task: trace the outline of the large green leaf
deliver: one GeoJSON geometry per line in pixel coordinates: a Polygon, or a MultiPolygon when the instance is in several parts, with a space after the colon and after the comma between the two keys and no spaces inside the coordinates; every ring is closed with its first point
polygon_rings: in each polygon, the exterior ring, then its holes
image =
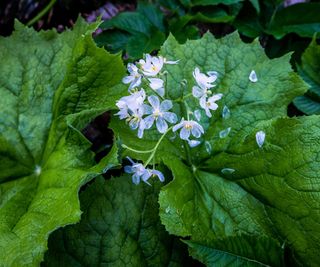
{"type": "MultiPolygon", "coordinates": [[[[257,239],[267,237],[278,240],[278,253],[283,254],[281,247],[288,247],[294,252],[294,257],[307,266],[316,266],[320,261],[318,252],[320,235],[318,230],[319,212],[319,184],[317,176],[319,165],[317,156],[319,135],[318,117],[299,119],[275,119],[286,116],[287,106],[294,97],[306,91],[307,87],[291,69],[288,56],[273,60],[267,58],[257,43],[245,46],[235,34],[220,40],[215,40],[208,34],[201,41],[191,41],[181,46],[171,39],[166,42],[161,52],[165,57],[181,59],[181,63],[168,69],[168,88],[177,88],[183,77],[187,79],[189,91],[194,83],[191,72],[195,66],[199,66],[203,71],[218,70],[220,77],[215,91],[225,95],[219,106],[227,105],[232,113],[229,119],[221,119],[221,108],[210,121],[201,121],[207,123],[203,146],[191,149],[186,147],[180,151],[181,156],[169,156],[160,151],[164,163],[174,172],[174,181],[163,188],[160,194],[161,218],[169,232],[181,236],[190,236],[192,241],[204,246],[214,247],[216,239],[228,240],[242,233],[253,236],[257,239]],[[266,131],[266,144],[260,150],[255,140],[255,134],[261,130],[266,131]],[[248,78],[251,69],[256,71],[258,78],[256,83],[250,82],[248,78]],[[218,133],[231,126],[230,134],[221,140],[218,133]]],[[[268,262],[260,260],[262,264],[283,264],[272,256],[268,262]]],[[[171,94],[174,98],[177,92],[173,90],[171,94]]],[[[166,151],[171,152],[168,145],[166,151]]],[[[276,257],[281,260],[281,254],[276,257]]]]}
{"type": "Polygon", "coordinates": [[[105,101],[108,96],[106,90],[119,82],[124,72],[120,57],[110,55],[103,50],[96,47],[90,35],[97,25],[89,26],[80,19],[73,29],[60,34],[55,31],[42,32],[38,33],[17,23],[15,32],[10,38],[0,38],[0,105],[1,109],[0,130],[0,239],[0,266],[37,266],[41,261],[45,250],[49,233],[64,225],[77,222],[81,215],[77,194],[80,186],[103,171],[117,164],[116,146],[109,155],[96,166],[90,149],[90,143],[81,135],[80,130],[94,117],[108,108],[105,101]]]}
{"type": "MultiPolygon", "coordinates": [[[[301,95],[307,90],[307,86],[292,70],[289,62],[290,55],[271,60],[266,57],[257,40],[250,44],[243,44],[236,33],[216,41],[211,34],[206,34],[201,40],[189,41],[184,45],[179,45],[171,35],[159,53],[171,60],[180,59],[179,64],[167,66],[167,88],[169,97],[176,101],[174,109],[181,117],[187,117],[186,108],[180,100],[188,95],[195,83],[192,73],[195,67],[199,67],[203,72],[215,70],[220,74],[214,92],[223,93],[224,97],[219,103],[219,108],[210,120],[202,114],[201,122],[206,130],[201,145],[191,149],[180,140],[169,134],[160,146],[156,156],[156,162],[164,162],[173,172],[174,180],[162,189],[160,195],[160,212],[162,221],[170,233],[184,237],[190,237],[193,243],[213,249],[224,249],[224,254],[231,254],[267,265],[282,265],[284,249],[288,247],[294,254],[289,261],[298,259],[306,265],[311,265],[319,261],[317,252],[319,237],[316,221],[317,216],[317,182],[307,178],[311,175],[316,177],[315,154],[309,153],[312,149],[317,150],[318,130],[315,126],[317,118],[300,120],[278,119],[286,116],[287,106],[297,95],[301,95]],[[256,256],[250,249],[254,249],[254,242],[242,249],[234,245],[241,241],[243,234],[251,240],[257,240],[260,247],[267,247],[266,242],[273,247],[263,254],[258,252],[256,256]],[[296,173],[297,183],[301,183],[301,188],[289,192],[279,181],[283,181],[289,171],[296,173]],[[255,135],[260,129],[266,132],[266,144],[261,150],[256,143],[255,135]],[[298,172],[296,163],[302,156],[311,161],[310,166],[298,172]],[[222,118],[221,114],[225,104],[232,114],[229,118],[222,118]],[[249,80],[249,74],[253,69],[257,73],[258,81],[254,83],[249,80]],[[278,180],[267,177],[272,172],[273,164],[278,171],[278,180]],[[300,196],[309,185],[315,191],[308,195],[300,196]],[[220,132],[231,127],[230,134],[220,139],[220,132]],[[306,223],[300,226],[300,211],[305,213],[306,223]],[[215,247],[221,239],[230,246],[215,247]],[[292,221],[286,228],[288,216],[292,216],[292,221]],[[296,139],[295,146],[287,140],[296,139]],[[267,189],[261,192],[264,183],[267,189]],[[261,175],[256,178],[254,171],[261,175]],[[271,213],[279,212],[272,218],[271,213]],[[293,209],[298,202],[299,208],[293,209]],[[301,135],[306,137],[302,142],[301,135]],[[232,167],[234,174],[229,173],[232,167]],[[295,123],[298,127],[290,127],[295,123]],[[282,213],[287,209],[289,213],[282,213]]],[[[151,149],[160,136],[156,131],[146,131],[145,136],[142,140],[135,137],[136,133],[132,131],[122,122],[115,119],[112,123],[112,127],[122,142],[138,149],[151,149]]],[[[197,99],[187,98],[189,109],[193,110],[200,107],[197,99]]],[[[124,155],[129,154],[137,159],[146,160],[146,155],[125,151],[124,155]]],[[[206,259],[197,253],[192,253],[199,259],[206,259]]]]}
{"type": "Polygon", "coordinates": [[[303,79],[308,83],[310,87],[308,92],[304,96],[300,96],[295,99],[294,103],[298,109],[305,113],[309,115],[316,114],[320,114],[320,75],[319,77],[320,69],[320,45],[318,45],[315,37],[303,54],[301,60],[301,66],[298,66],[298,72],[303,79]]]}
{"type": "Polygon", "coordinates": [[[100,266],[104,265],[119,266],[191,266],[192,260],[188,256],[185,248],[178,244],[178,240],[166,232],[159,219],[157,198],[161,185],[160,181],[153,183],[152,187],[145,184],[140,186],[134,185],[127,174],[107,181],[100,177],[80,195],[81,207],[84,212],[80,223],[57,231],[49,238],[49,250],[46,255],[44,266],[100,266]]]}
{"type": "Polygon", "coordinates": [[[320,7],[320,3],[299,3],[280,10],[275,13],[272,18],[269,26],[268,24],[267,32],[273,35],[278,39],[282,38],[284,36],[289,33],[295,33],[302,37],[312,37],[315,33],[320,31],[320,12],[319,14],[320,7]]]}
{"type": "Polygon", "coordinates": [[[141,2],[139,2],[136,12],[124,12],[120,13],[112,19],[108,20],[101,24],[100,28],[105,31],[96,37],[96,41],[99,45],[104,46],[112,52],[117,52],[121,50],[125,50],[131,59],[136,59],[142,57],[143,53],[149,53],[159,48],[165,40],[165,28],[163,20],[163,15],[159,8],[154,5],[141,2]]]}

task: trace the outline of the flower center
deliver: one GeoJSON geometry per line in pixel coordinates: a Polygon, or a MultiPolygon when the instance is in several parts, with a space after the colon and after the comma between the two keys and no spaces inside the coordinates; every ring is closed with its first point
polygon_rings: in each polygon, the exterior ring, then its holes
{"type": "Polygon", "coordinates": [[[193,128],[191,124],[190,123],[186,123],[184,127],[188,130],[191,130],[193,128]]]}
{"type": "Polygon", "coordinates": [[[157,71],[157,67],[153,65],[151,68],[153,71],[157,71]]]}
{"type": "Polygon", "coordinates": [[[158,109],[155,109],[153,113],[153,115],[156,119],[157,118],[162,116],[162,112],[158,109]]]}

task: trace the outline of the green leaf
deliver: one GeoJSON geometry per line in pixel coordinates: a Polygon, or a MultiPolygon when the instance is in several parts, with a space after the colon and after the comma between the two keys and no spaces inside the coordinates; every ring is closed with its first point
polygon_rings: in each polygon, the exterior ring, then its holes
{"type": "Polygon", "coordinates": [[[185,252],[186,248],[178,244],[178,240],[166,232],[159,219],[157,198],[162,183],[158,182],[153,183],[152,187],[145,184],[137,186],[132,183],[130,176],[126,175],[105,181],[101,176],[80,195],[81,207],[84,212],[80,223],[57,231],[50,236],[49,247],[43,266],[100,266],[105,264],[115,266],[190,266],[193,262],[185,252]]]}
{"type": "Polygon", "coordinates": [[[303,54],[301,60],[301,66],[298,66],[298,72],[303,79],[310,85],[309,91],[304,96],[300,96],[295,99],[294,103],[298,109],[305,113],[309,115],[316,114],[320,114],[320,79],[319,75],[320,69],[320,45],[317,44],[316,39],[316,35],[310,44],[303,54]]]}
{"type": "Polygon", "coordinates": [[[283,264],[283,255],[279,253],[279,246],[275,241],[269,238],[261,238],[257,239],[251,236],[242,235],[238,237],[229,237],[225,239],[216,240],[211,246],[206,246],[189,241],[185,241],[189,246],[190,254],[197,259],[206,264],[206,266],[261,266],[268,266],[264,263],[271,263],[272,266],[279,266],[279,263],[283,264]]]}
{"type": "Polygon", "coordinates": [[[276,12],[273,18],[270,22],[270,24],[267,30],[268,33],[274,35],[278,40],[284,36],[289,33],[295,33],[302,37],[312,37],[315,33],[320,31],[320,12],[319,14],[320,7],[320,3],[299,3],[280,10],[276,12]]]}
{"type": "MultiPolygon", "coordinates": [[[[160,195],[161,219],[170,233],[184,237],[191,237],[191,241],[201,245],[212,246],[217,239],[237,238],[241,232],[258,239],[265,237],[277,240],[279,254],[275,257],[271,255],[265,264],[281,263],[283,251],[280,246],[284,241],[300,260],[310,263],[309,257],[315,259],[314,249],[318,248],[315,242],[306,250],[305,244],[318,232],[313,232],[309,235],[295,226],[293,232],[299,237],[296,241],[291,234],[283,231],[280,236],[276,234],[281,226],[270,222],[264,203],[254,191],[246,191],[238,181],[229,181],[227,176],[220,174],[223,168],[234,168],[237,174],[242,169],[243,176],[250,169],[261,170],[261,164],[256,164],[252,157],[247,163],[245,155],[234,162],[246,162],[241,165],[233,166],[226,163],[216,168],[211,168],[209,163],[213,165],[217,159],[239,154],[245,147],[249,155],[256,155],[251,151],[259,151],[255,138],[255,133],[260,130],[265,130],[268,138],[272,138],[276,146],[282,146],[276,140],[281,134],[273,135],[278,125],[268,120],[286,116],[287,106],[294,98],[307,90],[307,86],[292,70],[289,62],[290,55],[271,60],[267,58],[257,40],[250,44],[243,44],[236,33],[216,41],[211,34],[206,34],[201,40],[189,41],[184,45],[179,45],[171,35],[159,53],[170,60],[180,59],[179,64],[166,67],[168,93],[171,99],[178,101],[190,93],[195,83],[192,73],[196,66],[203,72],[215,70],[220,74],[213,93],[223,93],[223,99],[218,102],[219,108],[209,120],[203,113],[201,121],[205,129],[202,145],[191,149],[180,140],[169,135],[159,149],[156,155],[157,162],[162,162],[173,171],[174,180],[162,189],[160,195]],[[224,104],[231,110],[231,118],[222,119],[221,115],[224,104]],[[257,73],[258,83],[250,82],[249,75],[253,69],[257,73]],[[219,138],[220,132],[231,127],[228,137],[219,138]],[[241,140],[246,136],[251,141],[243,145],[241,140]],[[186,87],[180,82],[185,78],[186,87]],[[271,125],[266,129],[265,124],[271,125]]],[[[146,137],[141,140],[134,139],[135,132],[129,138],[130,130],[125,130],[125,126],[117,128],[113,126],[121,141],[139,149],[151,149],[154,145],[151,140],[160,139],[154,132],[146,133],[146,137]]],[[[186,99],[188,107],[192,111],[200,107],[197,99],[191,97],[186,99]]],[[[181,117],[187,117],[183,101],[173,107],[181,117]]],[[[287,148],[281,156],[292,162],[292,152],[287,148]]],[[[275,204],[286,202],[290,207],[290,198],[280,199],[280,195],[275,204]]],[[[299,141],[299,151],[309,151],[310,147],[304,147],[299,141]]],[[[145,160],[145,156],[131,153],[137,159],[145,160]]],[[[307,127],[310,136],[315,134],[313,128],[307,127]]],[[[311,196],[307,203],[314,206],[314,201],[311,196]]],[[[283,136],[291,135],[289,130],[283,132],[283,136]]],[[[276,158],[278,150],[270,154],[276,158]]],[[[292,136],[301,136],[297,131],[292,136]]],[[[283,124],[292,122],[285,119],[283,124]]],[[[296,192],[295,198],[299,196],[300,192],[296,192]]],[[[284,215],[283,222],[288,219],[284,215]]],[[[272,194],[275,189],[268,191],[272,194]]],[[[281,185],[277,190],[281,192],[281,185]]],[[[309,141],[310,146],[315,146],[309,141]]],[[[237,250],[233,251],[237,256],[237,250]]]]}
{"type": "Polygon", "coordinates": [[[97,115],[109,108],[105,101],[109,97],[106,90],[119,82],[124,74],[124,68],[119,56],[110,55],[102,49],[97,48],[93,42],[91,35],[97,25],[87,25],[83,20],[79,20],[73,30],[59,34],[55,31],[37,32],[17,23],[15,33],[10,38],[0,38],[0,103],[2,115],[0,122],[0,222],[0,261],[2,266],[38,266],[42,259],[47,246],[47,240],[49,233],[62,226],[77,222],[81,215],[77,194],[80,186],[102,172],[118,164],[116,147],[114,146],[110,154],[97,165],[94,161],[89,142],[82,135],[80,130],[97,115]]]}
{"type": "Polygon", "coordinates": [[[116,16],[109,20],[107,20],[101,24],[100,29],[106,30],[95,38],[99,45],[104,47],[113,52],[117,52],[121,50],[125,50],[131,59],[136,59],[142,57],[143,53],[149,53],[159,48],[165,40],[166,29],[163,20],[163,14],[157,6],[150,4],[139,2],[136,12],[121,12],[116,16]]]}

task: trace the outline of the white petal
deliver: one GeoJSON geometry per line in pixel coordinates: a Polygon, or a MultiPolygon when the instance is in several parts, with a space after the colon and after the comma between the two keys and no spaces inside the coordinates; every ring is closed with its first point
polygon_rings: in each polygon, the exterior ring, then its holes
{"type": "Polygon", "coordinates": [[[158,78],[151,78],[147,79],[150,81],[150,87],[155,90],[160,88],[163,87],[164,81],[158,78]]]}
{"type": "Polygon", "coordinates": [[[158,119],[156,121],[156,126],[159,132],[162,133],[166,132],[167,128],[168,130],[168,125],[164,119],[160,117],[158,117],[158,119]]]}
{"type": "Polygon", "coordinates": [[[252,70],[249,76],[249,80],[254,83],[258,81],[258,79],[255,71],[253,70],[252,70]]]}
{"type": "Polygon", "coordinates": [[[123,78],[122,81],[124,84],[127,84],[132,82],[135,78],[134,76],[127,76],[123,78]]]}
{"type": "Polygon", "coordinates": [[[201,136],[201,132],[200,131],[197,127],[193,127],[191,131],[191,132],[194,137],[199,138],[201,136]]]}
{"type": "Polygon", "coordinates": [[[129,123],[130,128],[134,130],[138,128],[139,124],[140,123],[136,120],[131,120],[129,123]]]}
{"type": "Polygon", "coordinates": [[[198,109],[194,111],[194,116],[198,122],[199,121],[201,120],[201,114],[200,109],[199,111],[198,109]]]}
{"type": "Polygon", "coordinates": [[[204,90],[197,86],[193,86],[192,91],[192,95],[197,98],[199,98],[203,96],[205,94],[205,90],[204,90]]]}
{"type": "Polygon", "coordinates": [[[172,106],[172,101],[170,100],[164,100],[160,105],[160,110],[164,112],[165,111],[167,111],[171,109],[173,105],[172,106]]]}
{"type": "Polygon", "coordinates": [[[180,138],[184,140],[188,140],[190,135],[190,131],[183,127],[180,132],[180,138]]]}
{"type": "Polygon", "coordinates": [[[147,169],[145,169],[144,173],[142,175],[142,177],[141,177],[144,182],[145,182],[151,177],[152,173],[147,169]]]}
{"type": "Polygon", "coordinates": [[[154,95],[150,96],[149,95],[148,100],[149,102],[154,109],[159,109],[160,105],[160,102],[158,97],[154,95]]]}
{"type": "Polygon", "coordinates": [[[140,183],[140,176],[139,176],[136,174],[135,173],[132,177],[132,182],[137,185],[138,184],[140,183]]]}
{"type": "Polygon", "coordinates": [[[190,147],[194,147],[198,146],[201,142],[197,140],[188,140],[188,143],[190,147]]]}
{"type": "Polygon", "coordinates": [[[144,113],[145,114],[152,114],[153,112],[153,111],[152,107],[146,104],[143,105],[144,113]]]}
{"type": "Polygon", "coordinates": [[[152,126],[154,122],[154,120],[155,120],[153,115],[149,115],[151,116],[146,116],[148,117],[144,118],[145,127],[146,129],[150,129],[152,126]]]}
{"type": "Polygon", "coordinates": [[[210,97],[209,97],[208,101],[210,102],[214,102],[220,100],[223,96],[223,94],[216,94],[214,95],[210,97]]]}
{"type": "Polygon", "coordinates": [[[160,88],[155,90],[158,94],[159,95],[162,97],[164,97],[165,93],[165,89],[162,87],[160,88]]]}
{"type": "Polygon", "coordinates": [[[154,175],[158,176],[159,180],[162,182],[164,182],[165,179],[164,176],[160,171],[156,170],[152,170],[151,173],[154,175]]]}
{"type": "Polygon", "coordinates": [[[256,134],[256,141],[259,147],[261,148],[263,145],[265,140],[265,136],[266,136],[264,131],[258,131],[256,134]]]}
{"type": "Polygon", "coordinates": [[[125,166],[124,168],[124,172],[127,173],[133,173],[134,172],[132,166],[125,166]]]}
{"type": "Polygon", "coordinates": [[[205,109],[206,116],[210,118],[212,117],[212,115],[209,108],[207,106],[205,109]]]}
{"type": "Polygon", "coordinates": [[[174,132],[178,130],[179,128],[183,127],[184,119],[182,119],[181,122],[174,126],[172,130],[174,132]]]}
{"type": "Polygon", "coordinates": [[[204,94],[200,99],[199,104],[200,102],[200,106],[204,109],[206,109],[207,106],[206,105],[207,99],[206,101],[206,97],[204,94]]]}
{"type": "Polygon", "coordinates": [[[176,123],[178,119],[176,114],[172,112],[164,112],[163,114],[163,118],[167,121],[171,123],[176,123]]]}

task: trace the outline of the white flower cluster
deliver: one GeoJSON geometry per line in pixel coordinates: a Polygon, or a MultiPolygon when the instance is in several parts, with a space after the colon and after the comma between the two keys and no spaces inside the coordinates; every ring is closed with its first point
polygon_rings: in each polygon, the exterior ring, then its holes
{"type": "MultiPolygon", "coordinates": [[[[170,130],[174,132],[180,130],[179,134],[181,139],[187,141],[190,147],[198,146],[201,142],[198,140],[204,132],[204,129],[200,123],[201,113],[198,109],[194,111],[187,110],[186,116],[187,120],[182,116],[178,124],[178,115],[171,111],[175,100],[165,99],[166,93],[166,79],[164,79],[166,72],[162,71],[164,64],[178,64],[178,61],[168,61],[161,56],[157,57],[146,54],[145,59],[140,60],[135,64],[129,63],[127,67],[129,75],[123,78],[123,83],[129,84],[129,95],[123,97],[117,101],[116,105],[119,109],[119,112],[115,114],[121,119],[125,119],[131,129],[138,130],[138,137],[142,138],[145,130],[152,128],[154,124],[158,132],[164,135],[170,130]],[[197,121],[188,119],[192,112],[197,121]],[[190,140],[191,135],[197,140],[190,140]],[[173,124],[170,128],[168,124],[173,124]]],[[[199,106],[204,110],[207,117],[212,117],[211,112],[216,110],[219,106],[215,103],[222,98],[222,94],[213,94],[211,90],[216,86],[214,83],[218,77],[218,73],[214,71],[207,72],[207,74],[201,73],[197,66],[193,72],[196,85],[192,87],[192,96],[199,100],[199,106]]],[[[125,166],[125,172],[133,174],[132,178],[134,183],[138,184],[141,180],[149,184],[147,181],[151,176],[158,176],[161,182],[164,180],[163,174],[156,170],[151,170],[146,167],[154,155],[158,146],[158,143],[152,151],[152,153],[146,164],[136,163],[130,159],[132,166],[125,166]]],[[[146,153],[144,150],[139,152],[146,153]]],[[[182,102],[187,100],[183,98],[182,102]]],[[[130,149],[136,152],[138,150],[130,149]]]]}

